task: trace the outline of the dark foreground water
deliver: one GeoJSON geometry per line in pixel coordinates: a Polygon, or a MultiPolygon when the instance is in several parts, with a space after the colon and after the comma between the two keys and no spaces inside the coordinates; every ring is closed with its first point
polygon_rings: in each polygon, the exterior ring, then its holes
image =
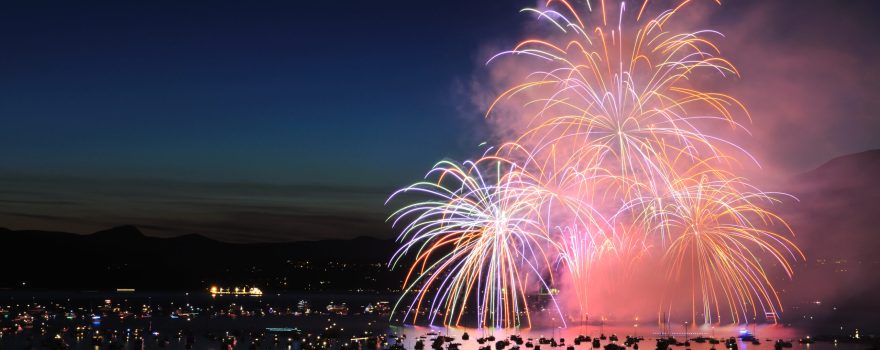
{"type": "MultiPolygon", "coordinates": [[[[621,338],[616,344],[623,346],[626,335],[641,337],[640,350],[653,350],[661,333],[650,324],[635,324],[619,327],[592,325],[574,325],[567,328],[489,329],[402,326],[380,310],[366,311],[365,307],[394,297],[386,295],[343,294],[278,294],[259,297],[215,297],[202,293],[96,293],[76,292],[66,293],[0,292],[0,349],[338,349],[345,348],[386,349],[396,344],[415,350],[420,339],[428,350],[437,336],[450,337],[442,348],[448,349],[450,343],[458,344],[458,349],[475,350],[487,347],[498,350],[499,342],[513,335],[522,338],[520,349],[528,349],[527,343],[545,349],[553,349],[550,344],[540,344],[539,338],[555,339],[559,349],[594,349],[589,341],[574,346],[573,340],[580,335],[598,336],[616,334],[621,338]],[[344,302],[349,311],[345,315],[328,312],[327,305],[331,303],[339,305],[344,302]],[[468,333],[469,339],[463,340],[464,333],[468,333]]],[[[862,335],[857,339],[849,332],[820,335],[789,327],[774,326],[746,327],[709,327],[675,330],[672,335],[680,342],[702,336],[722,339],[719,345],[691,341],[689,345],[671,346],[670,350],[725,350],[724,339],[740,335],[742,331],[754,332],[760,344],[736,338],[738,350],[776,350],[775,343],[779,339],[791,341],[791,350],[866,350],[875,346],[862,335]],[[808,336],[817,340],[814,344],[799,342],[808,336]]],[[[605,338],[600,345],[602,350],[612,341],[605,338]]],[[[510,349],[517,345],[514,340],[503,348],[510,349]]]]}

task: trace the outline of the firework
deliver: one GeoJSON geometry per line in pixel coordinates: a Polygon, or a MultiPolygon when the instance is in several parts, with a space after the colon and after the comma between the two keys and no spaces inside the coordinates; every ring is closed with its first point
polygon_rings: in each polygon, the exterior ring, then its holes
{"type": "MultiPolygon", "coordinates": [[[[650,18],[648,0],[628,9],[625,1],[614,7],[602,1],[576,5],[564,0],[548,0],[542,7],[524,9],[556,32],[543,38],[530,38],[490,58],[489,63],[505,59],[528,72],[501,92],[487,109],[486,116],[515,135],[476,161],[463,163],[441,162],[428,174],[428,180],[395,192],[392,199],[411,192],[427,198],[404,206],[392,215],[396,227],[402,224],[401,245],[390,265],[403,265],[403,256],[412,256],[400,303],[414,323],[421,312],[428,313],[430,323],[458,324],[465,313],[474,312],[478,324],[507,327],[529,323],[528,294],[560,285],[570,288],[578,310],[565,310],[553,301],[559,315],[586,314],[603,300],[589,300],[610,278],[625,282],[640,269],[666,269],[669,293],[690,295],[686,313],[695,321],[699,314],[704,322],[720,322],[723,314],[735,323],[783,308],[760,257],[769,255],[791,277],[791,261],[804,257],[790,240],[791,230],[782,219],[767,209],[784,195],[764,193],[733,173],[743,160],[758,163],[747,151],[711,130],[746,131],[740,120],[752,121],[743,104],[724,93],[702,90],[697,83],[711,74],[720,78],[740,75],[711,40],[722,35],[712,30],[680,31],[675,20],[691,1],[686,0],[650,18]],[[601,267],[604,277],[595,277],[601,267]]],[[[657,305],[670,308],[678,301],[664,296],[657,305]]]]}
{"type": "Polygon", "coordinates": [[[703,175],[687,178],[683,178],[673,185],[674,200],[662,210],[668,211],[665,222],[674,236],[664,254],[669,281],[690,286],[691,316],[696,325],[696,315],[701,314],[703,323],[712,323],[713,317],[728,313],[734,322],[747,321],[750,315],[777,314],[781,308],[781,302],[761,261],[760,256],[771,256],[790,276],[793,271],[789,261],[803,256],[786,236],[764,228],[775,223],[783,227],[783,232],[789,233],[790,229],[780,217],[764,209],[760,205],[779,201],[774,196],[757,190],[737,179],[716,179],[703,175]]]}
{"type": "Polygon", "coordinates": [[[407,193],[422,194],[427,199],[403,207],[392,215],[396,222],[409,219],[399,238],[404,244],[395,254],[394,261],[409,253],[416,255],[404,282],[405,292],[415,294],[406,314],[416,323],[419,311],[425,306],[432,324],[439,315],[445,324],[458,323],[466,312],[473,311],[481,325],[509,327],[529,324],[526,293],[530,285],[548,286],[542,277],[550,258],[543,249],[552,243],[536,215],[539,203],[528,199],[538,187],[524,182],[516,175],[515,166],[499,158],[487,157],[475,162],[467,162],[461,165],[450,162],[440,162],[427,176],[436,178],[434,182],[420,182],[396,192],[391,198],[407,193]],[[485,177],[482,171],[490,171],[485,177]]]}

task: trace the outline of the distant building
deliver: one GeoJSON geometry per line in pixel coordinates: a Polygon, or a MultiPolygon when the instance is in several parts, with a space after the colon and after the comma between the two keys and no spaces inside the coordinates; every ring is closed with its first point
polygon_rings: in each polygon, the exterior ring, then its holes
{"type": "Polygon", "coordinates": [[[215,286],[211,286],[209,290],[210,294],[215,295],[240,295],[259,296],[263,295],[262,289],[255,287],[242,287],[224,288],[215,286]]]}
{"type": "Polygon", "coordinates": [[[365,313],[374,313],[378,315],[383,316],[389,315],[391,311],[390,304],[388,301],[379,301],[374,304],[368,304],[365,308],[365,313]]]}
{"type": "Polygon", "coordinates": [[[348,306],[344,303],[339,304],[335,304],[331,302],[327,307],[328,312],[340,315],[348,315],[349,311],[349,310],[348,306]]]}
{"type": "Polygon", "coordinates": [[[308,300],[300,300],[297,304],[296,312],[300,314],[306,314],[306,315],[311,313],[311,308],[310,304],[308,300]]]}

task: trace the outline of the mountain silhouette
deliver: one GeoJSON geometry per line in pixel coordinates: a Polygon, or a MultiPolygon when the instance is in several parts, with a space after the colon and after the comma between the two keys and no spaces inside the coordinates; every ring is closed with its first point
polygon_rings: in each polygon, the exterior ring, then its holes
{"type": "Polygon", "coordinates": [[[850,323],[854,320],[872,320],[880,309],[880,300],[875,296],[880,287],[880,255],[880,187],[877,182],[880,177],[880,150],[870,150],[833,159],[814,169],[792,178],[784,191],[797,197],[797,201],[787,201],[775,210],[790,223],[796,235],[794,239],[806,256],[806,260],[795,265],[793,279],[783,278],[780,288],[783,299],[787,304],[799,307],[796,312],[812,316],[816,324],[835,325],[850,323]]]}
{"type": "Polygon", "coordinates": [[[0,244],[6,251],[0,255],[0,263],[6,267],[0,280],[0,288],[95,289],[130,288],[161,290],[201,289],[213,284],[240,284],[259,285],[268,290],[313,290],[313,281],[331,281],[321,287],[328,290],[346,290],[364,287],[364,277],[368,274],[382,282],[370,286],[379,289],[396,285],[398,278],[383,266],[395,247],[392,241],[366,237],[361,237],[349,240],[331,240],[278,243],[235,244],[217,241],[197,234],[191,234],[170,238],[148,237],[134,226],[121,226],[87,235],[59,232],[0,229],[0,244]],[[324,269],[330,263],[332,267],[343,263],[348,269],[324,269]]]}

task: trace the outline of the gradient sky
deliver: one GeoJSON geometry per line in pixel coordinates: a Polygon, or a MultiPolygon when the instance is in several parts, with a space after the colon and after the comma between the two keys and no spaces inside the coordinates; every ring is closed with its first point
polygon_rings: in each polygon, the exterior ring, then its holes
{"type": "MultiPolygon", "coordinates": [[[[485,72],[484,57],[519,40],[530,18],[516,12],[535,1],[365,1],[265,2],[123,1],[89,2],[13,1],[0,3],[0,127],[0,226],[16,229],[50,229],[85,233],[115,225],[134,224],[157,236],[194,232],[229,241],[264,241],[351,237],[360,235],[391,236],[382,202],[392,189],[420,178],[436,160],[448,157],[463,159],[477,154],[477,145],[490,135],[470,95],[485,72]]],[[[720,48],[744,72],[735,89],[757,119],[750,127],[754,135],[744,143],[755,152],[773,177],[782,178],[810,169],[838,155],[880,147],[880,81],[877,4],[873,1],[742,0],[719,7],[694,21],[726,33],[720,48]]]]}

